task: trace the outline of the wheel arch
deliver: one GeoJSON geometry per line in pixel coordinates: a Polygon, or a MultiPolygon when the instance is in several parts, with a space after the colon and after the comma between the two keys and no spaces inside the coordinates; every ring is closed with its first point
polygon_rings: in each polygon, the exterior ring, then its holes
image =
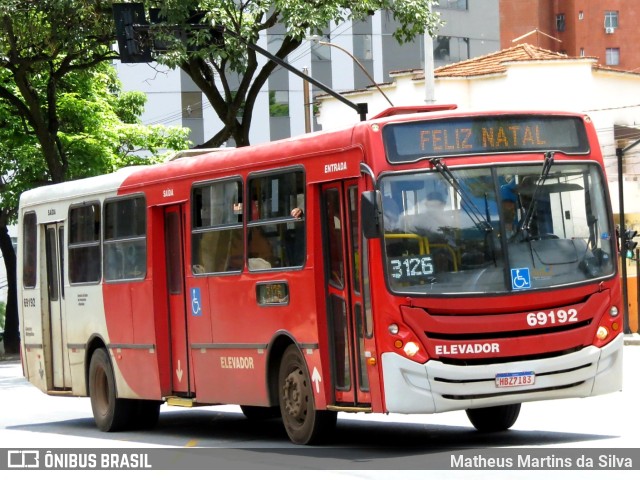
{"type": "Polygon", "coordinates": [[[91,359],[95,351],[101,348],[105,349],[110,362],[111,360],[107,346],[103,339],[98,335],[94,335],[88,340],[85,352],[84,369],[85,391],[87,396],[90,396],[90,388],[89,375],[90,369],[91,359]]]}
{"type": "Polygon", "coordinates": [[[290,332],[281,330],[276,332],[269,344],[267,351],[266,385],[268,394],[269,406],[274,406],[279,405],[278,388],[278,379],[280,364],[284,353],[288,346],[293,345],[298,345],[294,337],[290,332]]]}

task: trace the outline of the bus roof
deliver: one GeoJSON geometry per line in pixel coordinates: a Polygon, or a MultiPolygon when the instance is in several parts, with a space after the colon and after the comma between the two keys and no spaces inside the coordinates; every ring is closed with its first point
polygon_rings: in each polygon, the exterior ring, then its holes
{"type": "Polygon", "coordinates": [[[39,187],[25,192],[21,195],[20,200],[21,208],[29,207],[61,200],[70,200],[83,198],[89,195],[99,196],[106,193],[115,192],[122,184],[124,180],[133,172],[147,168],[144,166],[129,166],[112,173],[98,176],[39,187]]]}
{"type": "Polygon", "coordinates": [[[23,193],[21,197],[21,207],[49,203],[54,201],[79,199],[90,195],[94,197],[117,191],[121,193],[148,185],[164,183],[169,179],[175,180],[204,177],[209,174],[219,176],[238,174],[241,170],[248,171],[271,168],[275,165],[293,165],[311,157],[317,158],[318,162],[329,161],[334,157],[349,157],[349,162],[363,158],[361,151],[367,147],[371,132],[379,131],[387,124],[398,124],[420,120],[426,121],[449,118],[507,116],[517,114],[555,116],[571,116],[588,120],[588,115],[572,112],[506,110],[492,111],[473,111],[457,110],[453,104],[440,106],[395,107],[370,119],[342,129],[320,131],[267,143],[239,148],[227,148],[178,152],[172,160],[159,165],[125,167],[114,173],[42,187],[23,193]]]}
{"type": "Polygon", "coordinates": [[[243,169],[254,170],[271,167],[275,164],[285,164],[289,161],[296,163],[309,156],[318,157],[336,155],[357,147],[353,140],[353,132],[357,125],[346,129],[331,131],[324,131],[288,138],[268,143],[236,148],[219,149],[194,156],[185,156],[163,164],[151,166],[134,172],[127,178],[125,183],[127,187],[138,187],[142,185],[163,182],[169,179],[181,179],[206,175],[210,173],[220,175],[225,173],[234,174],[243,169]],[[304,138],[304,142],[299,141],[304,138]]]}

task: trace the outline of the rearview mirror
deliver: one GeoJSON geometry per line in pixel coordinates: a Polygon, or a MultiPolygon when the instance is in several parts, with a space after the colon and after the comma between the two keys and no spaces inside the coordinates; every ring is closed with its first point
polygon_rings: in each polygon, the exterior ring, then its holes
{"type": "Polygon", "coordinates": [[[366,191],[361,194],[361,207],[360,211],[363,235],[368,239],[379,238],[381,235],[381,195],[379,191],[376,190],[372,191],[366,191]]]}

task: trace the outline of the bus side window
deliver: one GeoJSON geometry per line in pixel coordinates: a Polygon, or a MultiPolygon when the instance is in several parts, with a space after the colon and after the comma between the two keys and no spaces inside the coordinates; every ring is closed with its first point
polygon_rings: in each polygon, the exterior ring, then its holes
{"type": "Polygon", "coordinates": [[[248,197],[252,199],[248,214],[248,262],[249,270],[260,270],[278,268],[301,267],[306,259],[305,211],[305,188],[304,171],[289,171],[287,172],[275,172],[250,178],[248,197]]]}
{"type": "Polygon", "coordinates": [[[24,288],[33,288],[36,286],[37,276],[37,218],[35,212],[26,212],[23,218],[23,247],[24,251],[23,258],[23,276],[22,280],[24,288]]]}
{"type": "Polygon", "coordinates": [[[104,222],[105,226],[104,243],[104,277],[106,281],[143,279],[146,274],[146,202],[144,197],[131,197],[122,199],[112,199],[105,201],[104,210],[104,222]]]}
{"type": "Polygon", "coordinates": [[[193,187],[192,196],[192,271],[196,274],[227,272],[240,272],[243,266],[244,241],[242,223],[242,184],[240,180],[234,179],[220,181],[210,184],[193,187]]]}
{"type": "Polygon", "coordinates": [[[71,206],[69,210],[69,243],[68,248],[69,270],[68,274],[70,284],[99,282],[101,275],[100,236],[101,232],[101,217],[100,206],[98,202],[86,205],[71,206]]]}

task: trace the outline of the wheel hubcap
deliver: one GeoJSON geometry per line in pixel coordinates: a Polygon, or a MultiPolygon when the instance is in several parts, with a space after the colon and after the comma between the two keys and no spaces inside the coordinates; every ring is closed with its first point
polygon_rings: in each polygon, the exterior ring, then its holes
{"type": "Polygon", "coordinates": [[[289,416],[298,420],[303,420],[306,414],[307,406],[307,399],[303,392],[305,381],[301,370],[298,369],[293,371],[286,377],[283,388],[283,396],[285,411],[289,416]]]}

